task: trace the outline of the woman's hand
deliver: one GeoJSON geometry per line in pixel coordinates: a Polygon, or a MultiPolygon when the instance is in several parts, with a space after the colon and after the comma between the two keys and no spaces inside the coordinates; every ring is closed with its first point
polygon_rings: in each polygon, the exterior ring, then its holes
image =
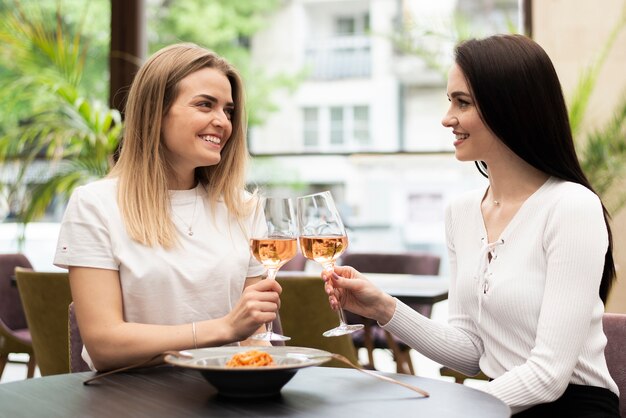
{"type": "Polygon", "coordinates": [[[336,266],[333,274],[326,271],[322,271],[322,277],[325,282],[325,290],[329,297],[329,301],[332,308],[336,310],[341,307],[359,315],[376,320],[382,324],[386,324],[392,317],[395,311],[396,303],[394,298],[383,292],[367,280],[363,275],[353,268],[348,266],[336,266]]]}
{"type": "Polygon", "coordinates": [[[277,281],[273,280],[260,280],[252,284],[246,286],[238,303],[229,314],[225,318],[233,333],[232,340],[237,341],[244,340],[259,330],[259,327],[266,323],[271,322],[276,318],[280,303],[279,295],[283,291],[277,281]]]}

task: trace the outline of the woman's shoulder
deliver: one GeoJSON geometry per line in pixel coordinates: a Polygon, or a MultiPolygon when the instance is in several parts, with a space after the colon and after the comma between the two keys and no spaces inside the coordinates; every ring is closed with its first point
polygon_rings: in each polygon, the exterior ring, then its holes
{"type": "Polygon", "coordinates": [[[103,192],[116,191],[117,189],[118,179],[116,178],[105,177],[89,182],[77,187],[76,190],[81,190],[93,192],[103,192]]]}
{"type": "Polygon", "coordinates": [[[552,177],[549,180],[550,184],[547,190],[549,196],[556,201],[565,204],[571,204],[588,202],[590,204],[600,204],[600,198],[593,191],[581,184],[552,177]]]}
{"type": "Polygon", "coordinates": [[[91,200],[109,200],[112,198],[115,200],[117,193],[117,186],[118,182],[117,178],[108,178],[108,177],[92,181],[88,183],[79,186],[75,188],[72,194],[72,199],[91,200]]]}
{"type": "Polygon", "coordinates": [[[466,209],[472,207],[479,207],[481,200],[485,193],[485,188],[478,188],[476,189],[468,190],[454,197],[450,202],[448,206],[452,209],[466,209]]]}

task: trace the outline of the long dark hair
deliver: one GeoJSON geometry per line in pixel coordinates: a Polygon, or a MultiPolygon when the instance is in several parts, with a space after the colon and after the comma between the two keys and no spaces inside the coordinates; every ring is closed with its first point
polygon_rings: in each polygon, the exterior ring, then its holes
{"type": "MultiPolygon", "coordinates": [[[[455,61],[463,73],[478,107],[479,113],[483,121],[500,140],[517,155],[532,166],[552,176],[583,185],[595,193],[580,165],[576,153],[565,102],[558,76],[548,55],[537,43],[524,35],[497,35],[478,40],[474,39],[460,43],[455,50],[455,61]]],[[[604,217],[609,239],[600,289],[600,296],[605,303],[615,276],[615,268],[612,251],[613,243],[608,212],[603,204],[604,217]]],[[[475,162],[482,175],[488,176],[487,166],[484,162],[475,162]]]]}

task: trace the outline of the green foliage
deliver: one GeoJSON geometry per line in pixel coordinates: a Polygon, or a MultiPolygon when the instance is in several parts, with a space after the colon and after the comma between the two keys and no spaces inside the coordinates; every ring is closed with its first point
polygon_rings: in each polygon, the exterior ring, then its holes
{"type": "Polygon", "coordinates": [[[603,198],[609,212],[615,214],[626,205],[626,190],[624,186],[626,175],[626,99],[623,99],[616,110],[612,119],[604,126],[587,134],[580,146],[581,150],[581,166],[595,189],[603,198]]]}
{"type": "MultiPolygon", "coordinates": [[[[54,1],[26,0],[0,0],[0,165],[7,176],[0,177],[0,195],[8,196],[11,209],[21,222],[27,223],[39,217],[56,197],[67,198],[76,186],[103,176],[109,171],[112,155],[121,137],[122,125],[119,112],[105,105],[108,88],[108,58],[110,39],[110,0],[58,0],[54,1]]],[[[241,71],[247,90],[249,125],[258,123],[276,107],[270,99],[277,88],[294,89],[302,75],[282,75],[271,77],[252,65],[248,45],[250,37],[265,25],[266,15],[281,4],[281,0],[240,0],[229,2],[214,0],[146,0],[148,16],[148,35],[150,52],[175,42],[194,42],[214,50],[228,59],[241,71]]]]}
{"type": "Polygon", "coordinates": [[[150,50],[155,51],[166,45],[178,42],[193,42],[210,49],[224,57],[240,71],[246,87],[248,122],[250,127],[262,122],[266,116],[277,108],[271,98],[278,89],[285,89],[290,92],[302,81],[303,73],[270,76],[259,66],[254,64],[251,58],[249,45],[252,35],[265,27],[268,21],[267,15],[282,4],[282,0],[241,0],[233,1],[211,0],[156,0],[148,5],[148,37],[150,41],[150,50]]]}
{"type": "Polygon", "coordinates": [[[602,197],[609,212],[616,215],[626,204],[626,189],[624,185],[626,178],[626,95],[621,101],[613,112],[613,117],[602,127],[587,133],[582,129],[590,99],[596,86],[600,72],[617,38],[626,27],[626,6],[620,18],[611,31],[598,56],[582,73],[578,83],[571,96],[568,108],[571,127],[576,140],[580,162],[583,170],[597,193],[602,197]]]}
{"type": "Polygon", "coordinates": [[[574,136],[578,135],[582,126],[589,102],[598,80],[599,74],[604,65],[609,54],[613,47],[618,36],[622,31],[626,22],[626,8],[621,18],[614,27],[605,41],[599,54],[595,60],[588,67],[584,69],[572,94],[569,105],[569,115],[572,132],[574,136]]]}
{"type": "Polygon", "coordinates": [[[401,53],[419,57],[427,67],[439,73],[444,77],[452,63],[452,57],[449,52],[458,42],[473,38],[481,38],[494,33],[517,33],[516,21],[509,14],[512,2],[508,1],[501,9],[493,6],[492,2],[486,2],[482,5],[481,22],[474,21],[474,17],[461,10],[456,10],[450,17],[438,21],[429,16],[427,18],[405,15],[400,30],[394,33],[390,37],[392,43],[401,53]]]}
{"type": "Polygon", "coordinates": [[[44,9],[25,9],[20,2],[15,1],[13,10],[5,14],[0,26],[0,54],[6,77],[0,83],[2,113],[14,116],[13,120],[4,118],[0,140],[0,164],[16,166],[15,177],[4,184],[12,208],[20,221],[27,223],[42,215],[55,196],[68,196],[77,185],[105,175],[109,169],[110,158],[120,138],[122,126],[119,112],[110,109],[101,102],[87,97],[81,87],[88,50],[79,25],[69,26],[62,16],[60,8],[51,14],[44,9]],[[44,168],[38,169],[35,163],[40,160],[48,161],[44,168]]]}

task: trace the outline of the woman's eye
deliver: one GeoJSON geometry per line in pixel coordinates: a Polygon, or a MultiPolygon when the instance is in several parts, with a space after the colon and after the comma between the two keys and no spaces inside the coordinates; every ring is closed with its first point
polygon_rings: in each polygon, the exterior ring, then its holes
{"type": "Polygon", "coordinates": [[[234,113],[234,109],[232,108],[226,108],[225,107],[224,112],[227,116],[229,120],[233,118],[232,117],[234,113]]]}
{"type": "Polygon", "coordinates": [[[470,103],[464,100],[458,100],[459,107],[462,108],[468,107],[470,104],[470,103]]]}

